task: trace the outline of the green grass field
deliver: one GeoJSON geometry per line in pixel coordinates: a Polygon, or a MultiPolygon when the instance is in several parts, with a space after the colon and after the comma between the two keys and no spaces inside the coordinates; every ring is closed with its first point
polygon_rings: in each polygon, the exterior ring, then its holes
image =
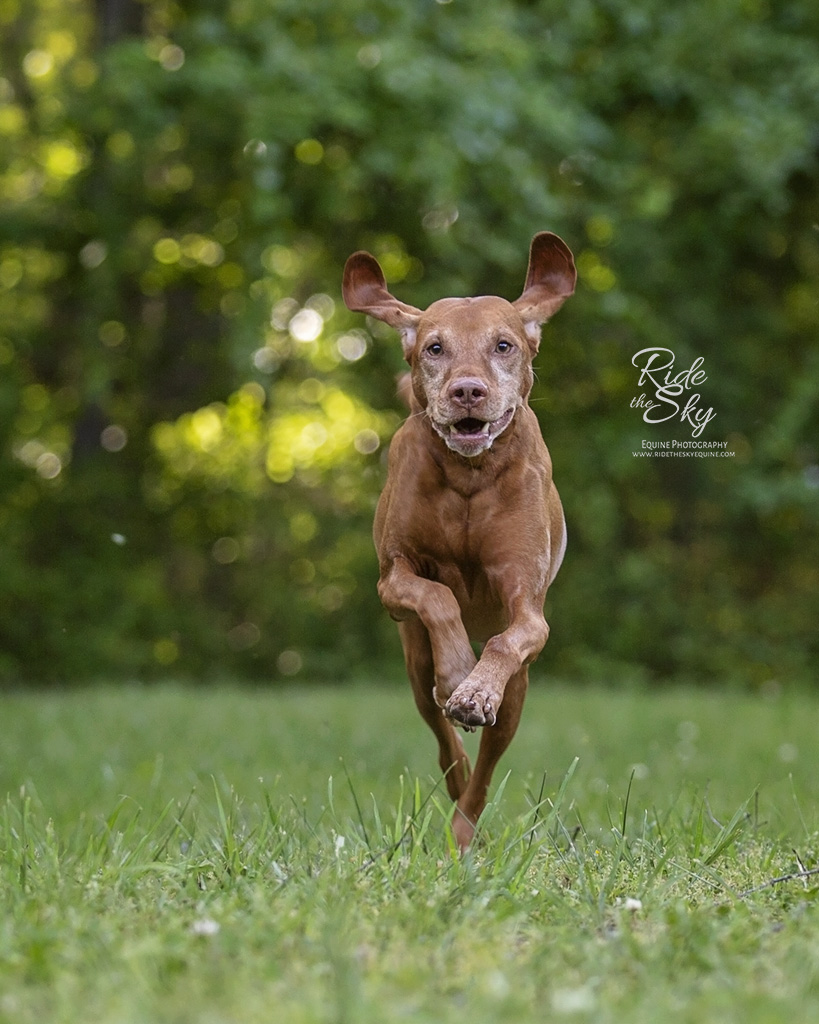
{"type": "Polygon", "coordinates": [[[819,760],[816,749],[817,696],[771,692],[766,696],[680,691],[656,694],[539,685],[533,686],[519,735],[501,767],[478,845],[461,859],[447,836],[448,805],[436,772],[432,740],[415,712],[407,687],[241,689],[127,688],[0,696],[0,874],[0,1022],[263,1022],[350,1024],[529,1022],[803,1022],[819,1020],[819,918],[816,905],[819,822],[819,760]]]}

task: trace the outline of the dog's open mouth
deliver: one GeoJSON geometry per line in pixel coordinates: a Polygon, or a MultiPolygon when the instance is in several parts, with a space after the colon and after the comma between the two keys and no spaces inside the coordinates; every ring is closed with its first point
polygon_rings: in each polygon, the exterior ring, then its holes
{"type": "Polygon", "coordinates": [[[491,421],[473,417],[467,417],[445,425],[435,424],[436,429],[450,448],[464,455],[475,455],[487,449],[512,420],[515,410],[511,408],[496,420],[491,421]]]}
{"type": "Polygon", "coordinates": [[[475,418],[466,418],[450,425],[450,432],[453,434],[470,436],[483,433],[488,435],[492,423],[475,418]]]}

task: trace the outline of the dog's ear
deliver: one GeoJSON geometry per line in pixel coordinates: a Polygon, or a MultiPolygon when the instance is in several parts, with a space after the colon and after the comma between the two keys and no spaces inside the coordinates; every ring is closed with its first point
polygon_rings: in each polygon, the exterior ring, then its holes
{"type": "Polygon", "coordinates": [[[564,241],[553,232],[540,232],[532,239],[527,276],[523,292],[513,304],[523,319],[527,334],[536,353],[540,340],[540,325],[548,320],[574,291],[577,274],[572,253],[564,241]]]}
{"type": "Polygon", "coordinates": [[[365,313],[392,326],[400,332],[405,357],[409,359],[415,343],[417,326],[422,311],[393,297],[388,290],[383,272],[377,260],[368,252],[360,251],[350,256],[345,264],[342,288],[344,302],[350,310],[365,313]]]}

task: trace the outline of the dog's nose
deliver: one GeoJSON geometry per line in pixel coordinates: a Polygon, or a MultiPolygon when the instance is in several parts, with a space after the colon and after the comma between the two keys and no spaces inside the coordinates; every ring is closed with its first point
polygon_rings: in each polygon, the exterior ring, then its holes
{"type": "Polygon", "coordinates": [[[448,392],[450,400],[459,405],[468,408],[478,403],[487,396],[488,391],[487,386],[484,382],[476,378],[459,378],[450,384],[448,392]]]}

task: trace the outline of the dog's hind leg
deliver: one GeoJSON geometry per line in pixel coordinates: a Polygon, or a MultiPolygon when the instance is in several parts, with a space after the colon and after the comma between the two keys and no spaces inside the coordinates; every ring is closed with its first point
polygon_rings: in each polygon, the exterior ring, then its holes
{"type": "Polygon", "coordinates": [[[503,701],[500,705],[495,725],[486,727],[482,731],[479,750],[475,765],[466,788],[458,800],[452,822],[453,832],[462,852],[466,850],[472,840],[477,822],[486,805],[487,795],[494,771],[501,757],[513,739],[518,727],[528,686],[528,666],[523,666],[507,683],[503,701]]]}
{"type": "Polygon", "coordinates": [[[432,730],[439,744],[439,765],[446,778],[446,784],[450,797],[456,801],[464,795],[471,772],[470,763],[456,728],[444,715],[434,698],[435,673],[432,650],[427,629],[419,619],[414,616],[398,623],[408,673],[417,707],[424,720],[432,730]]]}

